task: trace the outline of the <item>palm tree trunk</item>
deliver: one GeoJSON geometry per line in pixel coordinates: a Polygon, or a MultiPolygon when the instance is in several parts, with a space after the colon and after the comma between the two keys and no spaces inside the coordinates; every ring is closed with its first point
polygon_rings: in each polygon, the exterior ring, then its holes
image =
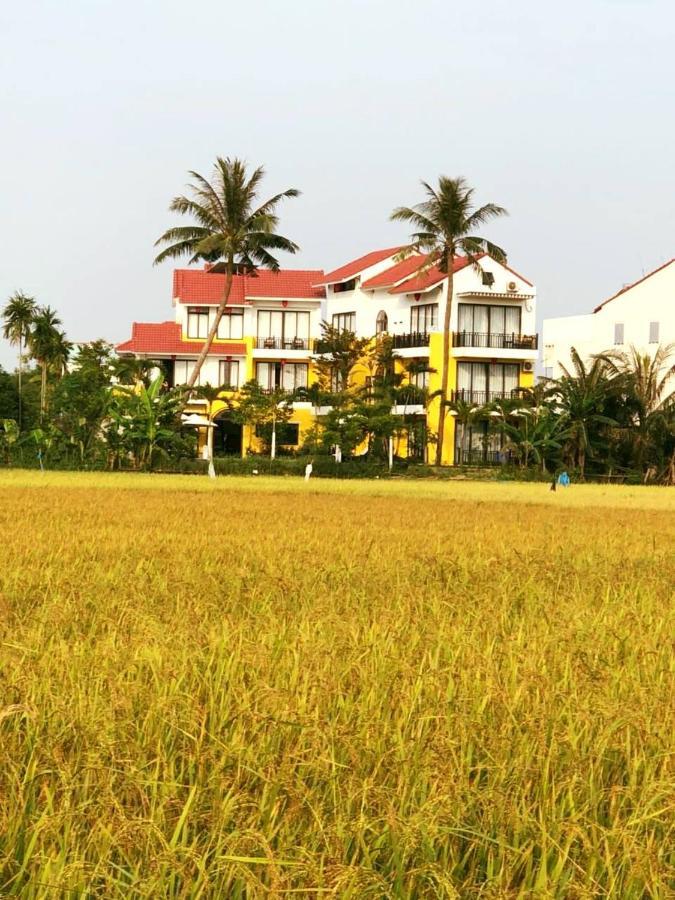
{"type": "Polygon", "coordinates": [[[225,287],[223,295],[217,310],[215,318],[199,356],[188,381],[187,388],[188,393],[194,386],[198,378],[204,362],[210,350],[217,333],[219,324],[221,320],[228,302],[231,291],[233,281],[234,259],[229,259],[227,263],[227,270],[225,287]]]}
{"type": "Polygon", "coordinates": [[[47,361],[43,360],[41,363],[41,398],[40,402],[41,422],[44,417],[46,406],[47,374],[47,361]]]}
{"type": "Polygon", "coordinates": [[[18,341],[19,349],[18,372],[18,423],[19,431],[22,431],[22,335],[20,332],[18,341]]]}
{"type": "Polygon", "coordinates": [[[453,264],[453,254],[449,249],[446,254],[446,261],[448,273],[447,286],[447,296],[443,327],[443,355],[441,371],[441,391],[439,401],[439,414],[438,433],[436,452],[436,466],[442,465],[445,428],[446,409],[449,375],[450,329],[454,283],[452,268],[453,264]]]}

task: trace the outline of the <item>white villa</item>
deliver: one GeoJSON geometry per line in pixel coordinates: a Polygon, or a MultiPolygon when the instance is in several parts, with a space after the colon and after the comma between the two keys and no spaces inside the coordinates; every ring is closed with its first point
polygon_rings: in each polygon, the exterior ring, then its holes
{"type": "Polygon", "coordinates": [[[543,323],[543,363],[545,376],[555,378],[562,376],[561,364],[567,368],[571,365],[570,349],[574,347],[585,362],[593,355],[609,350],[628,350],[632,344],[641,352],[652,355],[658,346],[675,342],[675,260],[674,258],[603,302],[589,314],[545,319],[543,323]]]}

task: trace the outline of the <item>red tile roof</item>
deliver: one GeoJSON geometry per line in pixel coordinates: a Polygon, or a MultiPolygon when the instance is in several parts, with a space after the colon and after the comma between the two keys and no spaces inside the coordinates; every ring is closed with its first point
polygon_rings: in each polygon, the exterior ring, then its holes
{"type": "MultiPolygon", "coordinates": [[[[187,304],[218,304],[221,300],[225,289],[226,275],[212,274],[204,269],[175,269],[173,277],[173,298],[187,304]]],[[[236,275],[233,280],[232,288],[229,300],[229,304],[239,304],[244,302],[244,277],[236,275]]]]}
{"type": "MultiPolygon", "coordinates": [[[[443,281],[448,276],[444,273],[442,273],[437,265],[435,265],[425,272],[414,275],[413,277],[390,289],[389,293],[395,294],[400,293],[415,293],[424,291],[443,281]]],[[[455,257],[453,264],[453,273],[457,272],[469,265],[469,260],[465,257],[455,257]]]]}
{"type": "Polygon", "coordinates": [[[630,290],[649,278],[666,268],[675,262],[675,257],[631,284],[625,286],[619,291],[597,306],[593,311],[595,313],[602,309],[606,304],[615,299],[624,293],[630,290]]]}
{"type": "MultiPolygon", "coordinates": [[[[117,345],[116,350],[120,353],[132,353],[152,355],[154,353],[166,355],[198,355],[205,343],[201,341],[185,341],[181,339],[181,329],[179,324],[171,321],[159,323],[133,323],[131,339],[117,345]]],[[[226,343],[214,342],[210,352],[215,355],[237,356],[246,354],[246,345],[242,343],[226,343]]]]}
{"type": "Polygon", "coordinates": [[[329,284],[338,283],[350,279],[366,269],[394,255],[401,250],[401,246],[391,248],[373,251],[350,262],[324,275],[320,283],[324,285],[329,284]]]}
{"type": "Polygon", "coordinates": [[[315,286],[323,279],[323,270],[281,270],[276,273],[267,270],[259,269],[257,277],[245,276],[245,296],[253,298],[266,297],[297,299],[323,299],[326,291],[320,286],[315,286]]]}
{"type": "MultiPolygon", "coordinates": [[[[260,268],[257,275],[235,275],[228,305],[243,304],[248,297],[272,297],[282,299],[322,299],[325,294],[323,289],[314,285],[323,277],[323,270],[280,270],[277,274],[260,268]]],[[[173,298],[185,304],[216,304],[221,301],[225,288],[226,278],[224,274],[211,273],[206,269],[178,269],[174,271],[173,286],[173,298]]]]}
{"type": "Polygon", "coordinates": [[[427,258],[427,254],[415,254],[362,283],[361,288],[370,290],[377,288],[390,287],[394,285],[418,271],[427,258]]]}

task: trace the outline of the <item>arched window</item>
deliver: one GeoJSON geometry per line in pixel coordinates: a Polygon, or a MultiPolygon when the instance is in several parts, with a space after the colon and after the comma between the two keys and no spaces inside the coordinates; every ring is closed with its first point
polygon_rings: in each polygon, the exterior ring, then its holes
{"type": "Polygon", "coordinates": [[[376,334],[379,335],[387,332],[388,328],[388,318],[386,312],[382,309],[378,314],[376,320],[376,334]]]}

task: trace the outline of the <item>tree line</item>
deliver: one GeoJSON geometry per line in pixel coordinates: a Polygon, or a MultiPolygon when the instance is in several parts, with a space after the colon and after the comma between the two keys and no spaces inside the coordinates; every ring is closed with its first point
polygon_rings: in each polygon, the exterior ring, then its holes
{"type": "MultiPolygon", "coordinates": [[[[365,448],[368,455],[390,455],[394,439],[425,446],[425,462],[441,463],[450,414],[460,430],[455,447],[461,462],[495,458],[524,470],[535,469],[544,474],[563,465],[581,476],[626,473],[648,480],[675,482],[675,460],[671,348],[662,348],[652,357],[632,349],[627,353],[607,352],[587,363],[574,350],[572,368],[557,379],[482,406],[449,397],[453,262],[460,253],[478,270],[483,253],[505,263],[506,251],[475,231],[507,211],[492,202],[475,208],[473,190],[463,178],[440,177],[436,186],[422,181],[424,199],[413,207],[397,207],[389,218],[412,225],[409,243],[400,249],[400,260],[416,252],[424,256],[420,273],[435,266],[448,277],[448,296],[442,328],[443,348],[439,390],[433,394],[411,383],[428,368],[424,363],[398,360],[386,335],[365,339],[324,325],[317,383],[290,393],[265,390],[251,381],[228,399],[228,414],[259,436],[265,451],[274,447],[276,430],[289,420],[293,400],[303,400],[314,405],[317,421],[304,449],[314,454],[339,448],[344,456],[365,448]],[[421,423],[407,407],[427,406],[435,399],[441,411],[437,432],[414,433],[421,423]],[[433,448],[433,459],[426,458],[427,447],[433,448]]],[[[184,429],[181,414],[190,396],[201,395],[209,418],[223,386],[195,386],[227,305],[235,274],[280,269],[276,252],[296,253],[299,245],[278,232],[280,203],[301,193],[293,187],[261,201],[262,166],[250,172],[242,160],[217,157],[211,180],[192,170],[188,193],[174,197],[169,210],[191,219],[187,225],[169,227],[155,243],[162,248],[153,262],[186,257],[189,263],[208,263],[211,272],[225,274],[223,293],[211,329],[185,387],[167,389],[165,375],[152,362],[118,358],[103,340],[76,349],[69,343],[55,311],[20,292],[9,299],[2,314],[4,336],[19,348],[17,375],[0,373],[0,447],[7,461],[33,452],[41,462],[61,456],[79,464],[150,467],[159,459],[194,454],[195,434],[184,429]]]]}
{"type": "MultiPolygon", "coordinates": [[[[418,376],[432,372],[427,362],[398,357],[387,334],[365,339],[323,323],[313,384],[291,391],[265,389],[252,380],[233,393],[225,386],[170,387],[162,362],[117,356],[112,345],[100,340],[75,348],[67,339],[53,310],[43,308],[21,293],[13,295],[2,310],[3,335],[20,348],[19,364],[15,373],[0,372],[0,458],[6,463],[147,469],[196,455],[196,430],[184,426],[182,413],[189,398],[200,400],[207,419],[213,422],[214,410],[249,428],[249,450],[270,454],[276,436],[293,415],[293,403],[310,403],[316,420],[298,451],[278,448],[277,453],[299,452],[313,456],[339,451],[344,459],[356,454],[371,460],[387,460],[392,447],[406,457],[413,443],[420,449],[419,462],[433,462],[438,438],[417,412],[442,399],[442,390],[430,391],[418,376]]],[[[661,347],[651,356],[632,348],[627,352],[609,351],[585,362],[573,348],[571,366],[557,379],[546,379],[482,406],[459,398],[441,401],[442,420],[455,419],[458,462],[473,465],[489,460],[542,476],[565,468],[580,478],[603,476],[675,484],[675,408],[673,347],[661,347]]]]}

